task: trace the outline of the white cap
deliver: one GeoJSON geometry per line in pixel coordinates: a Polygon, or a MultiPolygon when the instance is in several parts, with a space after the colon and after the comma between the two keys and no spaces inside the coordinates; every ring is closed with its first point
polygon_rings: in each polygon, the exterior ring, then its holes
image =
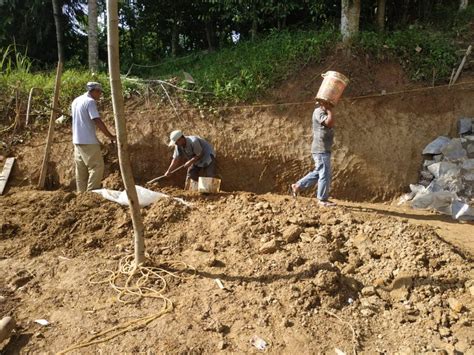
{"type": "Polygon", "coordinates": [[[100,83],[96,82],[88,82],[86,85],[88,91],[97,90],[103,91],[102,90],[102,85],[100,83]]]}
{"type": "Polygon", "coordinates": [[[177,140],[184,136],[183,132],[180,130],[175,130],[170,133],[170,141],[168,145],[169,146],[171,147],[175,145],[177,140]]]}

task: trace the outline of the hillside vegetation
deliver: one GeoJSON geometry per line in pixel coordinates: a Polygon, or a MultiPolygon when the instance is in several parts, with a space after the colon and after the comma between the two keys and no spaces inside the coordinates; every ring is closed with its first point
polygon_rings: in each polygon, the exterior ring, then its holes
{"type": "MultiPolygon", "coordinates": [[[[177,85],[199,92],[191,94],[187,94],[187,98],[195,102],[220,100],[229,102],[246,101],[255,99],[305,65],[319,62],[340,43],[339,35],[335,28],[327,27],[320,30],[299,30],[273,31],[253,41],[247,40],[215,52],[200,51],[181,57],[167,59],[147,66],[133,66],[122,71],[128,74],[123,80],[125,95],[131,95],[142,92],[146,85],[154,85],[146,79],[170,80],[177,85]],[[184,80],[184,72],[190,73],[196,84],[190,84],[184,80]]],[[[404,29],[384,32],[362,31],[352,44],[352,53],[356,55],[369,55],[376,60],[392,60],[399,61],[413,80],[443,83],[448,82],[451,71],[460,62],[459,50],[466,48],[467,40],[473,36],[472,23],[474,16],[474,6],[471,5],[463,14],[454,13],[436,26],[430,23],[412,25],[404,29]]],[[[34,62],[15,47],[9,46],[0,52],[0,95],[3,101],[10,102],[17,89],[24,98],[32,87],[40,88],[37,94],[47,106],[54,87],[54,70],[34,71],[34,62]]],[[[74,63],[69,62],[63,74],[60,101],[66,103],[83,91],[85,83],[91,79],[99,81],[104,85],[106,99],[109,95],[109,84],[106,72],[100,72],[92,75],[89,70],[79,68],[74,63]]]]}

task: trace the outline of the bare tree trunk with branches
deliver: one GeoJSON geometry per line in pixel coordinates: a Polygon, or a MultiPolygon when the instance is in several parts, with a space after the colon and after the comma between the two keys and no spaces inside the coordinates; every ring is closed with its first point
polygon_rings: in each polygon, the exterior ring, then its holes
{"type": "Polygon", "coordinates": [[[117,0],[107,0],[107,8],[108,20],[107,24],[108,40],[108,58],[110,81],[115,123],[115,127],[117,134],[117,140],[119,160],[122,178],[124,183],[130,207],[135,239],[135,266],[145,262],[144,249],[144,228],[133,175],[132,172],[128,147],[128,142],[124,111],[124,102],[122,92],[122,86],[120,76],[119,51],[119,28],[118,9],[117,0]]]}
{"type": "Polygon", "coordinates": [[[97,0],[88,0],[88,56],[89,68],[92,72],[96,73],[99,69],[98,50],[98,19],[97,0]]]}

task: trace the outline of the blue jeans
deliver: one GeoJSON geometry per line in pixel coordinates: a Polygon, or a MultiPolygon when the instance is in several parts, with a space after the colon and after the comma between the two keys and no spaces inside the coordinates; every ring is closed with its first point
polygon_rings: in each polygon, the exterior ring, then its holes
{"type": "Polygon", "coordinates": [[[317,194],[317,198],[323,201],[327,200],[329,196],[329,188],[331,181],[331,152],[326,152],[324,153],[312,153],[313,158],[315,162],[315,169],[299,180],[296,184],[300,190],[304,190],[312,187],[318,183],[317,194]]]}

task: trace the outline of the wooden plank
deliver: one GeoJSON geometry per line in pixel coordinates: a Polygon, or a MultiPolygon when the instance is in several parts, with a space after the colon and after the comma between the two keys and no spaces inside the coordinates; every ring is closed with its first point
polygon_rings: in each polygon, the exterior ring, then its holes
{"type": "Polygon", "coordinates": [[[7,158],[3,168],[2,174],[0,176],[0,195],[2,195],[11,172],[15,159],[16,158],[10,157],[12,158],[7,158]]]}
{"type": "Polygon", "coordinates": [[[63,63],[59,61],[57,68],[55,87],[54,92],[53,105],[50,118],[49,127],[44,154],[38,185],[39,189],[43,189],[45,184],[47,174],[47,170],[50,156],[50,152],[53,138],[54,130],[54,126],[56,118],[56,114],[58,107],[59,95],[63,63]]]}

